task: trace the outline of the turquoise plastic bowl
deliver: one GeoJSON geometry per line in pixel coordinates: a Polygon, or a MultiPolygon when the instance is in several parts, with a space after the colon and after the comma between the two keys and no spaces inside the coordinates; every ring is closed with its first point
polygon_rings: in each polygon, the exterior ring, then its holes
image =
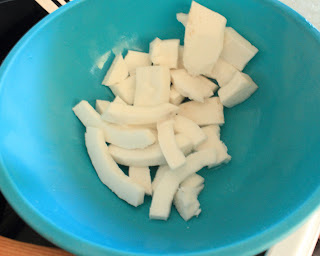
{"type": "Polygon", "coordinates": [[[220,255],[229,256],[252,255],[267,248],[298,226],[320,203],[320,120],[320,33],[296,13],[276,1],[250,0],[231,0],[199,1],[204,5],[224,15],[228,20],[228,25],[234,27],[261,50],[244,70],[256,81],[260,88],[247,102],[225,111],[226,124],[222,130],[222,138],[226,143],[233,158],[229,164],[217,170],[201,170],[206,186],[200,197],[202,212],[199,218],[184,222],[174,208],[168,222],[149,220],[148,214],[151,199],[146,197],[146,203],[138,208],[132,207],[119,199],[99,181],[85,149],[84,138],[85,129],[70,109],[83,98],[94,104],[95,99],[110,99],[114,96],[101,82],[112,58],[100,70],[97,64],[100,57],[115,46],[148,51],[148,44],[154,37],[183,39],[184,29],[175,19],[175,12],[187,12],[191,1],[179,0],[123,0],[119,1],[103,0],[85,0],[72,2],[41,21],[14,48],[1,67],[0,94],[0,141],[1,163],[0,180],[1,190],[18,213],[34,228],[52,242],[76,254],[83,255],[173,254],[220,255]]]}

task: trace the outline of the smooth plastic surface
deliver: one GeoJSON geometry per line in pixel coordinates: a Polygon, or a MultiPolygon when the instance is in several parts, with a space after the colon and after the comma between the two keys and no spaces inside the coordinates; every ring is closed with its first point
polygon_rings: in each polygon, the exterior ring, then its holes
{"type": "Polygon", "coordinates": [[[199,2],[227,17],[228,25],[232,26],[260,50],[244,71],[250,75],[260,88],[250,99],[240,105],[225,111],[226,124],[222,129],[222,138],[228,146],[233,161],[217,170],[199,172],[205,179],[206,186],[200,197],[202,214],[186,223],[174,209],[167,223],[148,219],[150,200],[137,209],[120,200],[100,182],[90,162],[84,143],[84,128],[72,111],[72,107],[84,98],[94,105],[95,99],[112,99],[112,94],[101,82],[112,58],[99,70],[98,64],[104,54],[116,46],[115,51],[122,47],[147,51],[149,42],[157,36],[162,39],[173,38],[183,38],[183,26],[176,21],[176,12],[188,12],[190,1],[180,0],[134,0],[109,1],[105,0],[80,0],[71,2],[43,20],[20,41],[2,65],[0,73],[0,141],[1,162],[0,181],[1,190],[9,201],[23,218],[45,237],[62,247],[76,254],[85,255],[169,254],[228,255],[236,256],[251,255],[267,248],[301,223],[320,203],[320,131],[320,34],[299,15],[276,1],[256,0],[220,0],[199,2]]]}

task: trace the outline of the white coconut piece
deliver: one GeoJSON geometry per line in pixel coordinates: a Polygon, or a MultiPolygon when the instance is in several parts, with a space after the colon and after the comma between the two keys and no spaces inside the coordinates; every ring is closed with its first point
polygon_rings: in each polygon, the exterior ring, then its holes
{"type": "Polygon", "coordinates": [[[170,91],[169,102],[175,105],[180,105],[183,101],[186,98],[179,93],[172,87],[171,87],[170,91]]]}
{"type": "Polygon", "coordinates": [[[240,71],[242,71],[249,61],[255,56],[258,51],[258,49],[231,27],[227,27],[225,30],[224,39],[224,44],[223,49],[221,53],[221,57],[240,71]]]}
{"type": "Polygon", "coordinates": [[[150,44],[150,48],[149,52],[151,60],[154,65],[157,65],[166,66],[170,68],[177,68],[178,62],[178,51],[180,43],[180,39],[174,39],[162,40],[158,38],[155,38],[150,44]]]}
{"type": "Polygon", "coordinates": [[[143,128],[139,128],[125,127],[105,122],[101,118],[101,117],[87,101],[82,101],[73,108],[75,115],[76,115],[85,127],[93,127],[100,128],[103,132],[105,137],[105,141],[113,144],[127,149],[144,148],[151,145],[155,142],[156,138],[153,132],[149,129],[143,128]]]}
{"type": "Polygon", "coordinates": [[[175,122],[171,119],[157,123],[158,139],[158,141],[162,152],[165,158],[167,163],[171,169],[175,169],[185,164],[186,160],[185,156],[181,150],[180,149],[175,139],[174,130],[173,126],[175,122]]]}
{"type": "Polygon", "coordinates": [[[194,173],[196,174],[191,175],[183,181],[180,185],[180,187],[186,187],[195,188],[201,186],[204,182],[204,178],[198,174],[194,173]]]}
{"type": "Polygon", "coordinates": [[[206,99],[203,103],[192,101],[187,102],[180,105],[179,106],[179,115],[183,116],[193,121],[200,126],[208,125],[213,124],[217,124],[221,125],[224,124],[224,121],[223,106],[220,101],[219,97],[213,97],[206,99]]]}
{"type": "Polygon", "coordinates": [[[150,209],[149,216],[150,218],[155,219],[167,220],[169,216],[173,199],[175,194],[179,188],[179,184],[185,180],[186,178],[195,173],[204,167],[210,165],[214,164],[216,161],[216,153],[214,149],[210,150],[205,150],[190,154],[186,159],[186,164],[179,168],[166,172],[163,177],[160,181],[154,192],[150,209]]]}
{"type": "Polygon", "coordinates": [[[150,171],[149,167],[138,167],[130,166],[129,169],[129,176],[133,181],[139,185],[144,188],[146,194],[148,195],[152,195],[152,191],[151,180],[150,171]]]}
{"type": "Polygon", "coordinates": [[[118,54],[113,61],[108,71],[107,72],[102,84],[107,86],[114,85],[122,81],[127,78],[129,74],[127,65],[126,64],[123,59],[122,54],[118,54]]]}
{"type": "Polygon", "coordinates": [[[167,171],[171,171],[170,167],[167,165],[161,165],[157,170],[156,174],[152,182],[152,190],[154,191],[158,185],[160,181],[163,177],[164,175],[167,171]]]}
{"type": "Polygon", "coordinates": [[[85,136],[85,141],[88,153],[90,157],[92,163],[101,181],[113,192],[120,198],[132,205],[136,207],[144,202],[144,189],[140,186],[134,183],[129,177],[125,175],[115,162],[110,155],[108,151],[108,147],[104,140],[104,135],[102,131],[98,128],[88,127],[85,136]]]}
{"type": "Polygon", "coordinates": [[[210,125],[202,128],[202,131],[206,134],[207,138],[207,140],[205,141],[197,147],[196,146],[196,151],[199,151],[213,148],[214,149],[216,150],[217,154],[217,160],[215,164],[209,166],[209,168],[217,166],[224,163],[228,163],[231,159],[231,157],[228,153],[228,150],[226,146],[220,139],[220,127],[217,125],[210,125]]]}
{"type": "Polygon", "coordinates": [[[185,27],[186,27],[188,20],[188,14],[182,13],[177,13],[176,15],[176,19],[185,27]]]}
{"type": "Polygon", "coordinates": [[[196,147],[205,141],[207,137],[205,134],[197,124],[193,121],[183,116],[177,115],[174,119],[174,128],[175,132],[180,133],[181,133],[190,139],[195,147],[196,147]]]}
{"type": "Polygon", "coordinates": [[[130,76],[132,76],[136,74],[136,68],[141,67],[147,66],[151,66],[151,62],[150,55],[147,53],[129,50],[124,60],[127,65],[130,76]]]}
{"type": "Polygon", "coordinates": [[[96,100],[95,108],[97,112],[101,115],[105,110],[106,109],[110,102],[105,100],[96,100]]]}
{"type": "Polygon", "coordinates": [[[204,99],[210,97],[214,94],[213,93],[209,85],[198,77],[194,77],[190,75],[187,71],[183,69],[178,69],[180,70],[171,70],[171,75],[173,86],[174,89],[179,92],[182,96],[187,97],[192,100],[193,100],[200,102],[204,102],[204,99]]]}
{"type": "Polygon", "coordinates": [[[102,119],[109,122],[113,123],[122,124],[129,124],[136,125],[157,123],[159,121],[167,119],[176,114],[179,109],[178,107],[172,104],[168,103],[160,104],[156,106],[145,107],[125,105],[111,102],[102,115],[102,119]]]}
{"type": "MultiPolygon", "coordinates": [[[[113,145],[109,145],[109,151],[112,156],[117,163],[128,166],[144,167],[162,165],[167,164],[166,160],[164,156],[160,147],[159,143],[157,142],[152,145],[146,148],[142,149],[129,150],[113,145]]],[[[181,134],[177,134],[175,138],[177,144],[183,153],[186,155],[190,153],[192,149],[192,142],[188,138],[181,134]]]]}
{"type": "Polygon", "coordinates": [[[109,87],[115,96],[118,96],[124,101],[128,104],[133,104],[134,100],[135,93],[136,87],[136,77],[134,76],[129,76],[129,77],[122,81],[114,85],[110,85],[109,87]]]}
{"type": "Polygon", "coordinates": [[[140,67],[136,69],[136,87],[134,99],[134,106],[153,106],[169,102],[170,88],[170,72],[168,67],[164,66],[151,66],[149,67],[140,67]]]}
{"type": "Polygon", "coordinates": [[[221,88],[222,87],[224,86],[231,80],[238,70],[228,62],[221,58],[218,59],[218,60],[211,71],[205,75],[207,76],[216,80],[221,88]]]}
{"type": "Polygon", "coordinates": [[[223,105],[229,108],[241,103],[250,97],[258,88],[258,87],[248,75],[241,72],[237,72],[230,82],[223,87],[219,89],[218,94],[223,105]]]}
{"type": "Polygon", "coordinates": [[[191,7],[188,17],[188,21],[185,29],[184,48],[184,54],[183,59],[186,70],[192,75],[196,75],[205,74],[211,71],[212,68],[218,59],[223,47],[224,37],[224,33],[226,22],[226,18],[219,14],[193,1],[191,7]]]}

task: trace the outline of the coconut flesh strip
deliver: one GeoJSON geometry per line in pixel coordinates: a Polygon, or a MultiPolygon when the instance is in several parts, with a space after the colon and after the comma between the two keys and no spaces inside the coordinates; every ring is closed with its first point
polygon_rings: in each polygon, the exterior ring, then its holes
{"type": "Polygon", "coordinates": [[[224,44],[223,49],[221,53],[221,57],[240,71],[242,71],[249,61],[257,54],[258,50],[258,49],[231,27],[226,27],[224,37],[224,44]]]}
{"type": "Polygon", "coordinates": [[[170,94],[170,71],[168,67],[164,66],[152,66],[148,67],[138,67],[136,70],[136,84],[134,98],[134,106],[151,106],[158,105],[164,103],[168,103],[170,94]]]}
{"type": "Polygon", "coordinates": [[[115,96],[118,96],[124,101],[128,104],[133,104],[134,100],[135,93],[136,87],[136,76],[134,75],[128,77],[122,81],[114,85],[109,85],[109,87],[115,96]]]}
{"type": "Polygon", "coordinates": [[[126,79],[128,76],[129,75],[128,68],[122,56],[122,54],[118,54],[114,59],[108,71],[107,72],[102,84],[107,86],[114,85],[126,79]]]}
{"type": "Polygon", "coordinates": [[[181,182],[183,182],[186,178],[195,173],[204,167],[210,165],[214,164],[216,161],[216,152],[214,149],[210,149],[193,153],[187,156],[185,165],[181,167],[174,170],[169,171],[165,173],[160,181],[153,194],[149,215],[150,219],[154,219],[167,220],[169,216],[173,199],[175,194],[177,191],[181,182]]]}
{"type": "Polygon", "coordinates": [[[102,115],[102,119],[111,123],[136,125],[157,123],[159,121],[164,120],[169,118],[178,112],[179,108],[173,104],[167,103],[160,104],[156,106],[143,107],[126,105],[111,102],[102,115]]]}
{"type": "Polygon", "coordinates": [[[130,166],[129,169],[129,177],[136,183],[144,188],[146,194],[148,195],[152,195],[152,191],[151,180],[150,171],[149,167],[138,167],[130,166]]]}
{"type": "Polygon", "coordinates": [[[92,163],[100,179],[107,187],[119,197],[128,203],[136,207],[140,205],[144,202],[144,189],[140,186],[133,182],[129,177],[125,175],[115,162],[110,155],[108,151],[108,147],[104,140],[104,135],[102,131],[98,128],[88,127],[85,136],[85,142],[87,149],[89,155],[92,163]]]}
{"type": "Polygon", "coordinates": [[[173,125],[174,127],[174,121],[171,119],[163,121],[159,122],[158,122],[157,126],[158,136],[158,141],[162,152],[165,158],[167,163],[171,169],[175,169],[185,164],[186,160],[184,153],[182,152],[177,143],[175,138],[173,125]]]}
{"type": "Polygon", "coordinates": [[[73,110],[76,115],[85,127],[94,127],[99,128],[104,132],[105,141],[124,148],[129,149],[144,148],[151,145],[155,142],[156,138],[153,133],[150,129],[142,128],[131,128],[113,124],[103,121],[100,116],[95,110],[88,102],[83,100],[74,107],[73,110]]]}
{"type": "Polygon", "coordinates": [[[174,128],[175,132],[184,134],[187,137],[191,140],[194,146],[195,147],[196,147],[205,141],[207,137],[205,134],[197,124],[191,120],[183,116],[177,115],[174,119],[174,128]]]}
{"type": "Polygon", "coordinates": [[[224,41],[224,33],[226,22],[226,18],[219,14],[193,1],[192,1],[187,24],[185,28],[184,47],[184,52],[183,56],[184,66],[191,75],[196,75],[205,74],[210,71],[218,59],[222,50],[224,41]]]}
{"type": "Polygon", "coordinates": [[[216,150],[217,154],[217,160],[215,164],[207,166],[210,168],[217,166],[224,163],[228,163],[231,159],[231,157],[228,153],[228,150],[226,146],[220,139],[220,127],[217,125],[210,125],[202,128],[201,128],[204,133],[206,134],[207,138],[207,140],[205,141],[197,147],[196,146],[196,151],[199,151],[208,149],[212,148],[216,150]]]}
{"type": "Polygon", "coordinates": [[[158,167],[156,174],[152,182],[152,188],[153,192],[154,192],[160,181],[163,177],[166,172],[171,170],[169,166],[167,165],[162,165],[158,167]]]}
{"type": "MultiPolygon", "coordinates": [[[[162,165],[167,164],[166,160],[163,154],[158,141],[152,145],[143,149],[135,149],[131,150],[122,148],[114,145],[109,145],[109,151],[112,156],[117,163],[128,166],[144,167],[162,165]]],[[[189,154],[192,150],[193,146],[192,142],[188,138],[181,134],[176,134],[175,139],[177,144],[181,150],[185,155],[189,154]]]]}
{"type": "Polygon", "coordinates": [[[186,98],[179,93],[172,87],[171,87],[170,91],[169,102],[175,105],[180,105],[183,101],[186,98]]]}
{"type": "Polygon", "coordinates": [[[186,102],[179,105],[179,115],[183,116],[193,121],[200,126],[215,124],[223,125],[225,121],[224,120],[223,106],[219,98],[220,97],[213,97],[211,98],[205,99],[204,103],[192,101],[186,102]]]}
{"type": "Polygon", "coordinates": [[[136,74],[136,68],[141,67],[147,66],[151,66],[151,64],[150,55],[147,53],[129,50],[128,51],[128,52],[124,59],[124,60],[127,65],[130,76],[132,76],[136,74]]]}
{"type": "Polygon", "coordinates": [[[204,102],[204,99],[212,96],[213,92],[210,86],[205,82],[198,77],[194,77],[189,74],[188,73],[185,69],[181,69],[177,70],[171,70],[171,75],[173,86],[174,89],[179,92],[182,96],[187,97],[192,100],[194,100],[200,102],[204,102]]]}

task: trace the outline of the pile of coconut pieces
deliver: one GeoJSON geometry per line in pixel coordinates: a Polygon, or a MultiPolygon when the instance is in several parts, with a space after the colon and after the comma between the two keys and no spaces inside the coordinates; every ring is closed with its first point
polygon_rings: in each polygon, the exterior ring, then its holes
{"type": "Polygon", "coordinates": [[[97,99],[95,109],[86,101],[82,101],[72,109],[86,128],[85,143],[92,163],[101,181],[120,198],[134,206],[143,204],[145,194],[152,196],[149,218],[167,220],[173,203],[184,220],[188,220],[201,212],[198,196],[204,186],[204,178],[195,173],[205,167],[211,168],[230,161],[231,157],[227,152],[227,148],[220,138],[220,126],[224,124],[223,106],[230,108],[248,99],[258,87],[247,74],[242,73],[243,69],[259,50],[255,47],[231,27],[226,27],[226,18],[219,14],[193,1],[189,14],[177,13],[177,18],[185,27],[184,47],[180,45],[180,39],[162,40],[156,37],[150,44],[149,53],[138,52],[129,50],[125,58],[120,54],[116,56],[104,79],[102,84],[110,88],[116,97],[112,102],[97,99]],[[159,166],[153,181],[151,183],[150,166],[159,166]],[[128,177],[119,167],[118,163],[129,167],[128,177]],[[215,79],[218,84],[207,78],[215,79]],[[217,96],[212,95],[217,91],[217,96]]]}

